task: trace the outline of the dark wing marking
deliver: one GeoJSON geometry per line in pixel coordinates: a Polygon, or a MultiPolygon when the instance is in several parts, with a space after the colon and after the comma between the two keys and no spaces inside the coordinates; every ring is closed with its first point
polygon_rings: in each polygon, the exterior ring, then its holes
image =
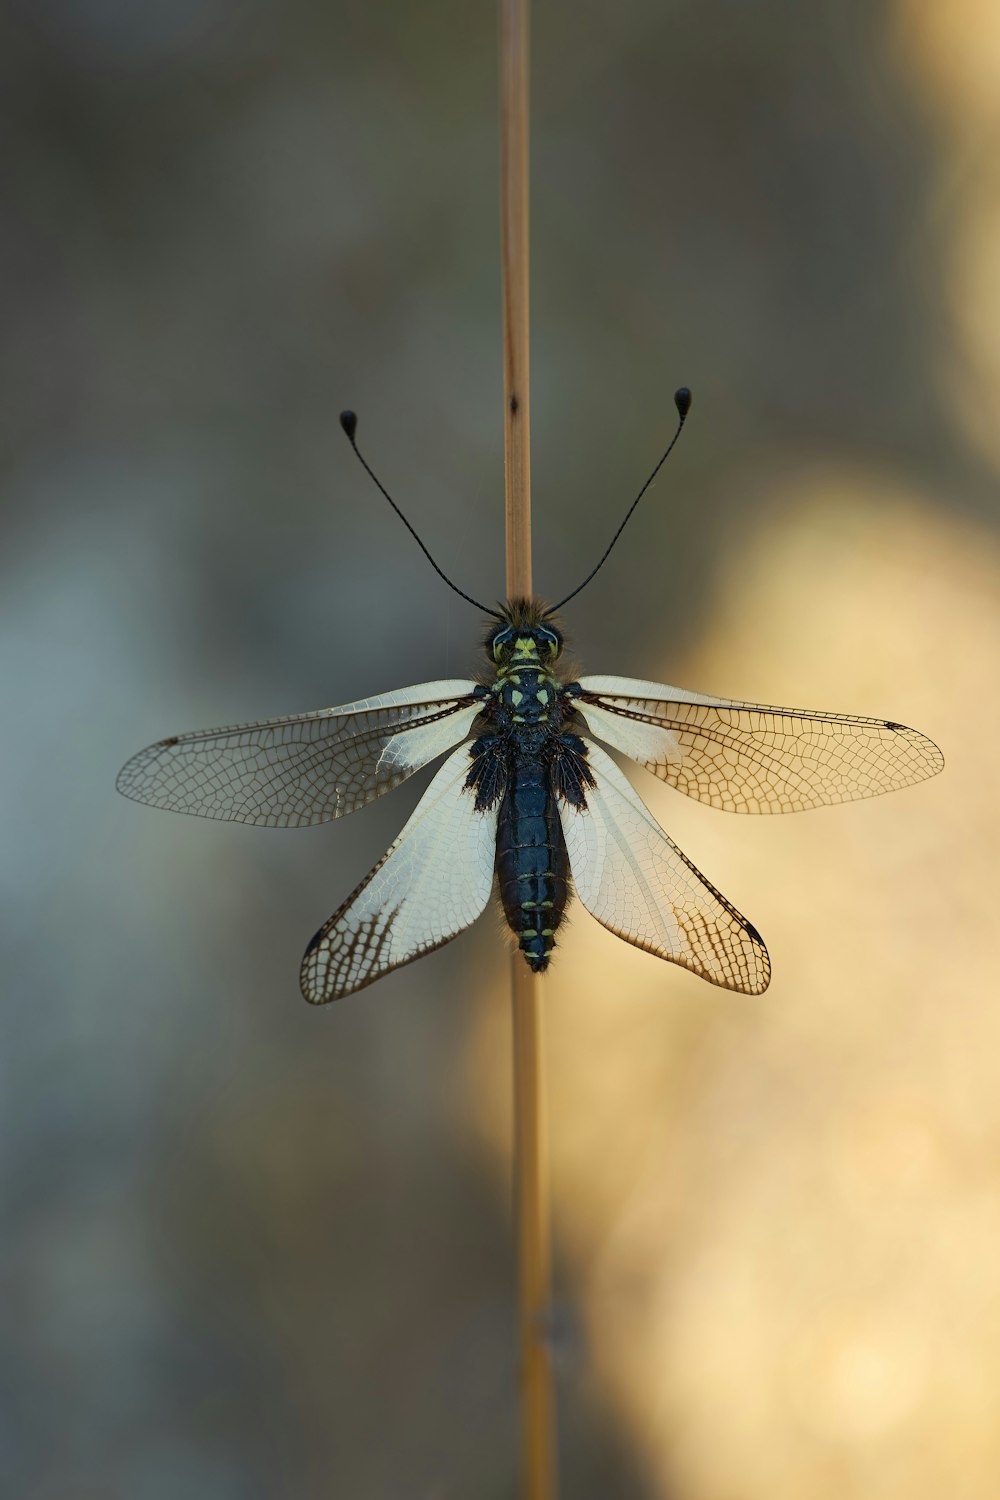
{"type": "Polygon", "coordinates": [[[412,773],[465,738],[482,705],[473,695],[475,683],[456,680],[417,685],[332,709],[174,737],[148,747],[126,762],[115,783],[124,796],[153,806],[194,815],[274,827],[304,827],[346,815],[400,784],[412,773]]]}
{"type": "Polygon", "coordinates": [[[659,684],[609,677],[581,678],[583,696],[572,700],[593,733],[687,795],[722,810],[745,813],[782,813],[862,799],[905,787],[937,774],[945,764],[938,746],[919,732],[893,721],[809,710],[796,710],[707,697],[659,684]]]}
{"type": "Polygon", "coordinates": [[[560,798],[559,808],[576,894],[594,917],[618,936],[648,952],[681,965],[714,984],[743,993],[761,994],[769,984],[771,963],[758,931],[714,888],[660,828],[615,763],[596,745],[588,744],[588,759],[597,784],[586,791],[586,806],[580,809],[560,798]]]}
{"type": "Polygon", "coordinates": [[[385,974],[447,943],[481,914],[489,900],[494,873],[498,805],[478,813],[475,808],[475,789],[467,785],[471,761],[464,745],[445,760],[396,841],[351,896],[315,935],[303,958],[300,978],[303,995],[312,1003],[321,1004],[360,990],[385,974]]]}

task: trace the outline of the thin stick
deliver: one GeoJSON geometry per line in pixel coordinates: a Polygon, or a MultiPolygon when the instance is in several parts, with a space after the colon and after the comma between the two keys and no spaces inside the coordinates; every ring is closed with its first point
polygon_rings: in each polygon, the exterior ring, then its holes
{"type": "Polygon", "coordinates": [[[529,279],[528,214],[528,0],[500,0],[501,253],[502,269],[507,596],[529,597],[532,589],[530,479],[529,279]]]}
{"type": "Polygon", "coordinates": [[[549,1336],[551,1260],[542,1079],[543,1058],[538,980],[517,951],[511,961],[514,1066],[515,1170],[519,1302],[520,1376],[522,1417],[522,1480],[524,1500],[554,1500],[556,1493],[556,1464],[550,1340],[549,1336]]]}
{"type": "MultiPolygon", "coordinates": [[[[556,1489],[554,1421],[549,1325],[551,1253],[542,1087],[542,1043],[538,980],[516,951],[511,970],[514,1062],[515,1206],[517,1227],[523,1494],[526,1500],[554,1500],[556,1489]]],[[[508,597],[530,597],[532,590],[530,486],[528,175],[528,0],[500,0],[501,216],[507,589],[508,597]]]]}

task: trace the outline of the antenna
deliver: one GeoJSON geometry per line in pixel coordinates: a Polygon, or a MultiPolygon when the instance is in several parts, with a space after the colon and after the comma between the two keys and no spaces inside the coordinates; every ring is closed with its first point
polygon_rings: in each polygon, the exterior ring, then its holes
{"type": "Polygon", "coordinates": [[[412,525],[389,494],[360,452],[356,442],[357,414],[350,410],[340,412],[339,422],[359,461],[369,476],[412,535],[436,572],[450,588],[477,609],[498,619],[504,619],[499,612],[482,605],[452,582],[438,565],[412,525]]]}
{"type": "Polygon", "coordinates": [[[678,426],[669,444],[637,495],[597,565],[578,587],[557,604],[546,610],[546,616],[551,615],[562,608],[590,582],[603,565],[641,499],[653,482],[662,466],[677,442],[691,407],[692,399],[691,391],[686,387],[681,387],[675,392],[674,401],[679,417],[678,426]]]}

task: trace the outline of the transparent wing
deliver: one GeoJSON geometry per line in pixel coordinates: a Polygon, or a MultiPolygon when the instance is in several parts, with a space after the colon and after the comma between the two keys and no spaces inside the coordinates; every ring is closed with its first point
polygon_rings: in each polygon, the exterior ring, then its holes
{"type": "Polygon", "coordinates": [[[326,1003],[365,987],[383,975],[447,943],[481,914],[489,899],[493,881],[498,805],[488,812],[475,811],[475,794],[464,786],[472,763],[465,746],[454,752],[437,773],[396,841],[356,890],[314,937],[303,959],[300,978],[303,995],[314,1004],[326,1003]]]}
{"type": "Polygon", "coordinates": [[[304,827],[344,816],[400,784],[415,771],[465,738],[481,706],[471,681],[451,680],[418,685],[331,709],[169,738],[144,749],[126,763],[116,780],[117,789],[132,800],[188,814],[273,827],[304,827]]]}
{"type": "Polygon", "coordinates": [[[808,710],[788,709],[708,697],[663,685],[614,677],[586,677],[579,681],[585,695],[573,701],[594,735],[643,764],[659,778],[689,796],[722,810],[745,813],[781,813],[861,799],[909,786],[938,773],[945,763],[938,747],[921,733],[892,721],[808,710]]]}
{"type": "Polygon", "coordinates": [[[586,790],[587,809],[581,810],[561,801],[559,808],[575,890],[586,909],[615,934],[645,951],[679,964],[718,986],[750,994],[762,994],[770,980],[770,963],[764,943],[754,927],[699,872],[664,833],[614,762],[596,745],[588,744],[588,757],[597,785],[586,790]]]}

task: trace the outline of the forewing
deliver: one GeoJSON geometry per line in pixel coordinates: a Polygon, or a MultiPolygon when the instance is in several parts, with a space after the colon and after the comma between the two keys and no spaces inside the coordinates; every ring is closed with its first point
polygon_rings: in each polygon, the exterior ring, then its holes
{"type": "Polygon", "coordinates": [[[465,738],[482,704],[471,696],[476,685],[470,681],[450,680],[417,685],[331,709],[173,737],[144,749],[126,763],[116,780],[117,790],[138,802],[194,815],[273,827],[302,827],[344,816],[398,785],[415,771],[465,738]]]}
{"type": "Polygon", "coordinates": [[[311,1003],[325,1003],[363,988],[383,975],[447,943],[481,914],[489,899],[493,881],[498,804],[486,812],[475,811],[475,793],[465,785],[472,764],[465,745],[451,755],[438,772],[398,838],[358,888],[314,937],[303,959],[300,978],[303,994],[311,1003]]]}
{"type": "Polygon", "coordinates": [[[755,928],[708,882],[661,829],[615,763],[598,747],[588,742],[588,757],[597,785],[586,790],[586,808],[580,809],[560,800],[559,808],[576,894],[594,917],[618,936],[652,954],[677,963],[716,985],[749,994],[761,994],[769,983],[770,965],[766,948],[755,928]]]}
{"type": "Polygon", "coordinates": [[[939,773],[945,761],[934,742],[907,726],[883,719],[767,706],[709,697],[659,684],[613,677],[587,677],[580,680],[584,696],[573,701],[593,733],[687,795],[722,810],[745,813],[782,813],[862,799],[905,787],[939,773]]]}

